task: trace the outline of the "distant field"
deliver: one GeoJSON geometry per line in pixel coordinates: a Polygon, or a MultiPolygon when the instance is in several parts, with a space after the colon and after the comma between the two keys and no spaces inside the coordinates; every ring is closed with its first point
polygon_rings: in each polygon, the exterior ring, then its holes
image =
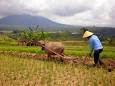
{"type": "Polygon", "coordinates": [[[14,56],[7,55],[1,54],[0,57],[0,86],[36,86],[85,86],[114,86],[115,84],[115,71],[109,72],[106,70],[102,68],[95,68],[90,66],[86,66],[82,64],[69,64],[63,63],[56,61],[41,60],[37,59],[27,58],[21,58],[14,56]]]}
{"type": "MultiPolygon", "coordinates": [[[[88,55],[89,51],[89,47],[88,46],[84,44],[85,45],[71,44],[65,44],[65,52],[64,50],[65,55],[80,56],[84,56],[88,55]]],[[[39,46],[35,47],[37,46],[24,46],[10,45],[0,45],[0,51],[12,51],[25,52],[36,53],[41,54],[39,53],[44,53],[39,46]]],[[[102,58],[114,58],[115,60],[115,47],[109,46],[104,46],[104,50],[101,55],[102,58]]]]}

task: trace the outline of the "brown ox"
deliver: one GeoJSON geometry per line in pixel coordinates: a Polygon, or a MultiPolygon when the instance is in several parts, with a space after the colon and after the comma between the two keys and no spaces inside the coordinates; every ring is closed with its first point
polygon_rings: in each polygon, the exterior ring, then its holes
{"type": "Polygon", "coordinates": [[[49,42],[43,43],[45,42],[40,42],[42,49],[43,51],[44,49],[47,54],[49,59],[52,55],[54,55],[58,54],[59,55],[64,56],[64,45],[60,42],[49,42]]]}

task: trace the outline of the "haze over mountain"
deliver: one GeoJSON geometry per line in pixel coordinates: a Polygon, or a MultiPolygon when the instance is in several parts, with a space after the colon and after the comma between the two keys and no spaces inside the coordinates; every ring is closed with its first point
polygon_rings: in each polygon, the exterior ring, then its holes
{"type": "MultiPolygon", "coordinates": [[[[51,29],[51,30],[55,30],[55,28],[60,29],[58,30],[63,30],[76,31],[77,28],[77,30],[79,29],[83,27],[84,26],[75,26],[64,24],[57,23],[53,21],[51,21],[51,20],[41,16],[37,16],[25,15],[13,15],[5,17],[1,19],[0,20],[0,26],[4,27],[4,25],[6,30],[8,30],[11,28],[14,29],[15,27],[16,29],[18,25],[19,29],[21,29],[20,26],[35,26],[39,25],[39,26],[48,30],[51,29]],[[7,27],[7,29],[6,28],[6,26],[10,26],[12,27],[7,27]],[[65,28],[67,29],[64,29],[65,28]]],[[[109,34],[114,35],[115,33],[115,28],[109,27],[95,27],[97,26],[93,27],[89,26],[86,28],[90,29],[94,29],[98,32],[104,34],[109,34]]],[[[3,28],[0,28],[0,30],[3,30],[3,28]]]]}
{"type": "Polygon", "coordinates": [[[0,20],[0,25],[13,25],[26,26],[39,25],[41,27],[49,28],[52,27],[59,27],[62,28],[60,27],[67,28],[73,28],[78,26],[75,26],[69,25],[57,23],[50,20],[46,18],[41,16],[37,16],[25,15],[12,15],[10,16],[5,17],[1,19],[0,20]]]}

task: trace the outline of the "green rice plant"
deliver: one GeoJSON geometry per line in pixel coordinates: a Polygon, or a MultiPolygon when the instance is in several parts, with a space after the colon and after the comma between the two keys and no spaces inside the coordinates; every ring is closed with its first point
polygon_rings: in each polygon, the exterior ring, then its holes
{"type": "Polygon", "coordinates": [[[0,45],[0,50],[3,51],[12,51],[25,52],[38,53],[44,53],[42,52],[40,47],[32,46],[16,46],[4,45],[0,45]]]}
{"type": "MultiPolygon", "coordinates": [[[[11,45],[2,45],[4,44],[0,45],[0,51],[13,51],[22,52],[37,53],[45,53],[41,50],[40,46],[25,46],[11,45]]],[[[65,44],[64,54],[70,56],[70,55],[75,56],[88,56],[89,50],[89,49],[88,45],[69,45],[71,44],[67,45],[65,44]]],[[[115,58],[115,52],[114,54],[115,50],[115,47],[113,46],[114,47],[108,46],[104,46],[104,49],[102,53],[101,54],[101,58],[115,58]]]]}

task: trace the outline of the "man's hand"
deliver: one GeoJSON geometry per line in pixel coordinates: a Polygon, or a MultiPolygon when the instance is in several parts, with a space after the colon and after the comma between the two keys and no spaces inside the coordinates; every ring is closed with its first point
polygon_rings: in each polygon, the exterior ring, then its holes
{"type": "Polygon", "coordinates": [[[91,57],[94,49],[92,48],[89,54],[90,58],[91,57]]]}

